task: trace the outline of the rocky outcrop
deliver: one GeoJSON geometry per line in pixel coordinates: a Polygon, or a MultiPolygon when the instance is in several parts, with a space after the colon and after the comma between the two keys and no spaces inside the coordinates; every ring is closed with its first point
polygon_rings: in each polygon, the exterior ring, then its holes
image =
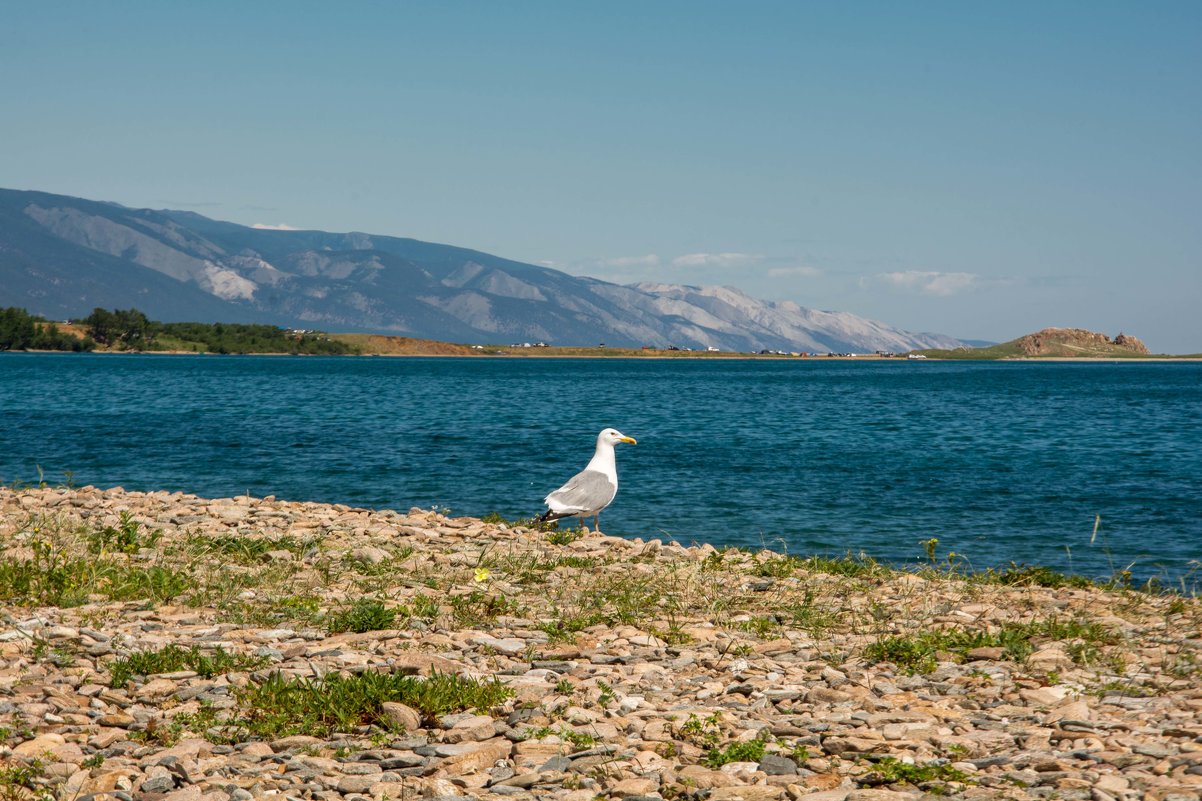
{"type": "Polygon", "coordinates": [[[1149,354],[1147,347],[1137,338],[1121,333],[1113,339],[1104,334],[1076,328],[1047,328],[1020,338],[1014,342],[1025,356],[1059,356],[1063,357],[1105,355],[1119,352],[1126,355],[1134,354],[1149,354]]]}
{"type": "Polygon", "coordinates": [[[923,575],[887,570],[863,561],[821,561],[532,528],[414,510],[403,513],[245,497],[220,499],[88,488],[0,490],[0,768],[11,797],[233,801],[265,797],[346,801],[436,798],[542,800],[909,801],[927,797],[1185,801],[1202,792],[1202,603],[1196,598],[1087,587],[1006,586],[935,568],[923,575]],[[428,715],[394,699],[383,702],[376,723],[306,728],[287,698],[248,700],[274,676],[304,682],[371,673],[420,677],[451,674],[504,683],[511,695],[495,707],[428,715]],[[173,647],[194,657],[186,670],[129,659],[173,647]],[[246,726],[269,713],[303,728],[270,735],[246,726]],[[362,600],[375,611],[348,626],[344,613],[362,600]]]}
{"type": "Polygon", "coordinates": [[[1115,346],[1124,348],[1138,353],[1145,354],[1149,353],[1147,347],[1138,338],[1120,333],[1112,340],[1115,346]]]}

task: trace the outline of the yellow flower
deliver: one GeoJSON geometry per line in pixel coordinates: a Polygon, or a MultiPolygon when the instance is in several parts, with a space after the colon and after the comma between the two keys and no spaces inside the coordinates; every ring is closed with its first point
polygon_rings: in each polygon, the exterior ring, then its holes
{"type": "Polygon", "coordinates": [[[476,568],[474,580],[477,583],[481,583],[487,580],[490,574],[488,569],[484,568],[476,568]]]}

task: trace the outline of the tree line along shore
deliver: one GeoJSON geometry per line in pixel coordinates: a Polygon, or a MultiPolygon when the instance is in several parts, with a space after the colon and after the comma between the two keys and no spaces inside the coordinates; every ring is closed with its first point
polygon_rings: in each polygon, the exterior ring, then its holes
{"type": "Polygon", "coordinates": [[[355,349],[320,332],[283,329],[272,325],[216,323],[166,323],[152,320],[136,309],[110,311],[98,308],[85,318],[59,323],[31,315],[23,309],[11,307],[0,311],[0,350],[34,350],[140,352],[248,353],[277,353],[331,355],[356,354],[355,349]]]}
{"type": "MultiPolygon", "coordinates": [[[[17,308],[0,309],[0,350],[27,350],[118,353],[290,354],[297,355],[591,357],[730,358],[800,356],[804,354],[773,351],[751,354],[711,349],[586,346],[548,346],[544,344],[468,345],[409,337],[372,334],[334,333],[304,329],[289,329],[259,324],[207,323],[164,323],[150,320],[137,309],[109,311],[97,308],[89,317],[59,322],[44,319],[17,308]]],[[[880,358],[896,354],[831,354],[831,358],[880,358]]]]}

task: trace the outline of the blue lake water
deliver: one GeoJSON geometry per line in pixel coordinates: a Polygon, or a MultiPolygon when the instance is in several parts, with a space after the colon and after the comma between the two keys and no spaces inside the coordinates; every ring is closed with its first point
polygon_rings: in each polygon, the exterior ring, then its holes
{"type": "Polygon", "coordinates": [[[617,449],[621,490],[601,519],[603,531],[624,536],[774,548],[798,555],[863,553],[900,564],[924,559],[921,541],[934,537],[981,569],[1020,561],[1098,577],[1131,566],[1136,576],[1191,581],[1202,553],[1202,365],[1183,363],[988,363],[604,359],[472,359],[20,354],[0,354],[0,483],[45,479],[144,490],[181,490],[207,496],[264,495],[383,508],[446,507],[456,514],[527,517],[543,510],[541,498],[588,462],[598,430],[613,425],[640,442],[617,449]]]}

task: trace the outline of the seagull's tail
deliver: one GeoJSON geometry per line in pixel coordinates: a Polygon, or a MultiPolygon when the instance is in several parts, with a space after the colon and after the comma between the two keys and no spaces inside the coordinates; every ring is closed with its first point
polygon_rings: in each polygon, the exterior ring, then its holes
{"type": "Polygon", "coordinates": [[[542,523],[554,521],[566,516],[548,509],[546,512],[536,518],[537,522],[542,523]]]}

